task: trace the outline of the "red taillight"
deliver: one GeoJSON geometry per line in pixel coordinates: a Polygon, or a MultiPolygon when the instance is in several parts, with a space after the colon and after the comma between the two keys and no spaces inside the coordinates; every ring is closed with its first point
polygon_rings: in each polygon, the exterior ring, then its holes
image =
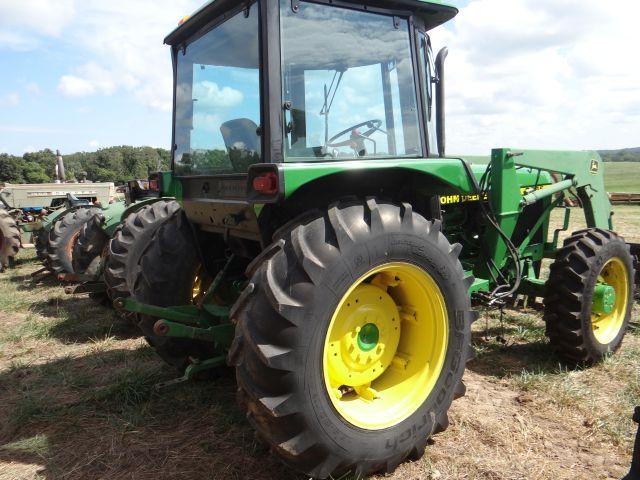
{"type": "Polygon", "coordinates": [[[258,176],[253,179],[253,189],[257,192],[267,195],[272,195],[278,192],[278,178],[276,174],[272,172],[267,172],[269,173],[264,173],[258,176]]]}

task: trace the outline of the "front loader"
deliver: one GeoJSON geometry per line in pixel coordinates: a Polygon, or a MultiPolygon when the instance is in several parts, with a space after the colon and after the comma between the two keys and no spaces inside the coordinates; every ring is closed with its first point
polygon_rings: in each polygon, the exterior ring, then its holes
{"type": "Polygon", "coordinates": [[[614,230],[610,205],[603,183],[604,165],[596,152],[533,151],[514,148],[494,148],[488,165],[445,155],[445,49],[434,56],[428,31],[452,19],[459,11],[442,1],[400,0],[323,1],[277,0],[244,1],[218,0],[208,3],[165,39],[172,49],[174,72],[173,181],[180,185],[182,207],[161,225],[131,271],[132,297],[116,299],[115,307],[137,314],[140,326],[161,357],[189,379],[226,364],[235,368],[240,402],[261,439],[288,465],[315,478],[339,477],[348,472],[358,478],[376,471],[393,471],[403,460],[422,456],[430,436],[447,429],[450,403],[466,391],[462,379],[466,362],[472,357],[471,324],[477,317],[474,305],[499,306],[519,295],[544,299],[546,328],[553,347],[571,363],[593,363],[619,348],[631,315],[635,273],[630,247],[614,230]],[[569,235],[560,246],[560,235],[575,214],[584,214],[587,228],[569,235]],[[563,228],[550,232],[550,213],[556,209],[564,210],[563,228]],[[542,277],[544,259],[553,260],[549,277],[542,277]],[[582,208],[566,208],[565,197],[574,198],[582,208]]]}

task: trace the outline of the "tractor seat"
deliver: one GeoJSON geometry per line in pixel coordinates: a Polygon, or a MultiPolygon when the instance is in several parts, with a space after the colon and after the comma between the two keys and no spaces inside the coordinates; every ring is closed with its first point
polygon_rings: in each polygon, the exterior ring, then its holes
{"type": "Polygon", "coordinates": [[[76,196],[70,193],[67,193],[66,198],[66,203],[68,204],[69,208],[71,208],[79,206],[89,205],[90,203],[89,201],[82,199],[77,198],[76,196]]]}
{"type": "Polygon", "coordinates": [[[258,135],[258,126],[252,120],[245,118],[241,118],[228,121],[221,125],[220,130],[234,171],[239,172],[246,172],[249,165],[259,162],[261,150],[260,139],[258,135]]]}

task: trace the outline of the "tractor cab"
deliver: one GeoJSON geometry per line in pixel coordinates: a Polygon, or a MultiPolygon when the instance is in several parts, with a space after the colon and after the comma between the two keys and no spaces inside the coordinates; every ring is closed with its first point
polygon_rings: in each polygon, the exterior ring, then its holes
{"type": "MultiPolygon", "coordinates": [[[[427,31],[456,16],[457,9],[439,1],[405,0],[398,1],[374,0],[356,2],[281,0],[262,0],[247,2],[216,0],[206,5],[166,38],[165,42],[172,46],[175,73],[173,162],[175,175],[180,177],[246,174],[251,165],[262,163],[336,161],[435,157],[444,154],[443,127],[437,120],[443,96],[435,94],[442,86],[427,31]]],[[[440,55],[440,70],[444,58],[440,55]]]]}

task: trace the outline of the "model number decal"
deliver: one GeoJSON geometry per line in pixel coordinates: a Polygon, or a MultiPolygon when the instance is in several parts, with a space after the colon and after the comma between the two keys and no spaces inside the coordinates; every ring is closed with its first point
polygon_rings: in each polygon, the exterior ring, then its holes
{"type": "MultiPolygon", "coordinates": [[[[466,203],[475,202],[479,201],[480,197],[479,195],[447,195],[440,197],[440,201],[441,205],[448,205],[466,203]]],[[[545,189],[546,185],[539,185],[535,187],[520,187],[521,195],[524,195],[532,191],[545,189]]],[[[484,199],[486,202],[488,199],[488,195],[485,194],[484,199]]]]}

